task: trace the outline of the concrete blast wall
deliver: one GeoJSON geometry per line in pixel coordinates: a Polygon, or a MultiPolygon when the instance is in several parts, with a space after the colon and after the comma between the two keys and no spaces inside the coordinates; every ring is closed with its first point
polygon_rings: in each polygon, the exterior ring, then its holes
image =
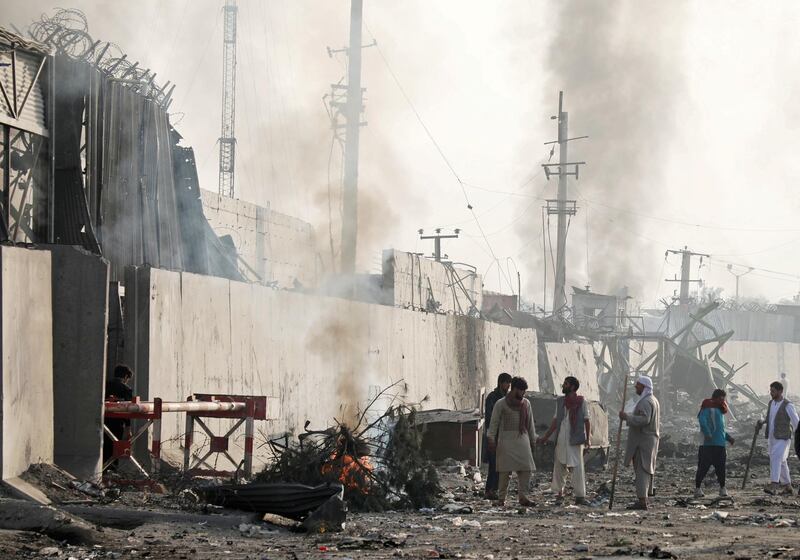
{"type": "Polygon", "coordinates": [[[93,479],[100,473],[104,392],[106,361],[107,304],[110,269],[108,261],[80,249],[68,246],[50,246],[52,257],[53,342],[54,436],[54,459],[57,464],[80,479],[93,479]]]}
{"type": "MultiPolygon", "coordinates": [[[[790,393],[797,397],[800,393],[800,344],[795,343],[763,342],[730,340],[721,348],[720,355],[727,363],[736,368],[746,364],[732,379],[733,383],[749,385],[758,395],[768,395],[770,382],[780,380],[780,372],[786,372],[790,387],[790,393]]],[[[657,350],[657,343],[648,342],[643,345],[642,357],[657,350]]],[[[711,395],[691,395],[699,401],[711,395]]]]}
{"type": "Polygon", "coordinates": [[[218,236],[230,235],[240,256],[254,271],[241,266],[243,275],[254,280],[253,271],[266,283],[275,281],[282,287],[292,287],[296,280],[307,287],[316,284],[316,256],[313,228],[309,223],[248,202],[221,196],[213,192],[201,190],[201,195],[204,214],[218,236]]]}
{"type": "Polygon", "coordinates": [[[545,343],[545,349],[552,377],[552,384],[555,394],[561,394],[561,387],[565,378],[569,376],[577,377],[581,385],[579,392],[588,399],[599,401],[600,397],[596,363],[594,359],[592,344],[566,343],[545,343]]]}
{"type": "Polygon", "coordinates": [[[472,306],[478,311],[482,309],[482,301],[483,293],[481,276],[472,271],[460,268],[449,268],[441,263],[413,254],[392,249],[383,251],[383,288],[391,292],[390,304],[396,307],[420,310],[428,310],[428,303],[431,299],[439,305],[439,310],[446,313],[468,314],[472,306]]]}
{"type": "MultiPolygon", "coordinates": [[[[511,328],[462,316],[420,313],[390,307],[269,289],[262,286],[154,269],[139,269],[130,273],[127,289],[136,306],[127,335],[139,340],[135,361],[139,395],[181,401],[194,392],[269,395],[269,416],[275,420],[259,427],[266,433],[299,432],[307,419],[317,428],[327,426],[333,417],[351,419],[359,405],[390,384],[403,379],[398,389],[410,403],[425,400],[423,408],[476,408],[480,386],[493,387],[498,373],[505,371],[526,376],[533,390],[538,389],[536,331],[511,328]]],[[[182,415],[173,415],[163,423],[165,446],[176,451],[184,427],[182,415]]]]}
{"type": "Polygon", "coordinates": [[[51,254],[45,251],[0,246],[0,312],[2,316],[1,331],[0,393],[2,428],[0,436],[2,479],[13,478],[25,471],[33,462],[53,462],[53,384],[52,371],[53,363],[51,293],[51,254]]]}
{"type": "Polygon", "coordinates": [[[800,391],[800,344],[794,343],[730,341],[724,345],[721,354],[724,360],[736,368],[747,362],[745,367],[735,375],[732,381],[738,384],[749,384],[758,395],[769,395],[769,384],[774,381],[780,381],[780,372],[786,372],[789,383],[789,393],[797,398],[800,391]]]}

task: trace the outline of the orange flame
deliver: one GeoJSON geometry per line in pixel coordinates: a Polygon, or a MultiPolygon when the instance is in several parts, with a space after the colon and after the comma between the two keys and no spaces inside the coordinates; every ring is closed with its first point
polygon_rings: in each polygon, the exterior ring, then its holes
{"type": "Polygon", "coordinates": [[[338,472],[338,479],[348,490],[356,490],[363,494],[369,494],[369,475],[372,471],[373,467],[366,456],[356,459],[351,455],[344,455],[339,457],[333,455],[330,461],[322,466],[321,471],[323,475],[338,472]]]}

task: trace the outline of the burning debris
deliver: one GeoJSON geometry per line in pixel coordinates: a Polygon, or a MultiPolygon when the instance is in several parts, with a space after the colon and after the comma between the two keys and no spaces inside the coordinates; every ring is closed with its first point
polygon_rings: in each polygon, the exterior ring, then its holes
{"type": "Polygon", "coordinates": [[[369,423],[369,406],[359,417],[354,428],[337,421],[336,425],[324,430],[305,430],[294,443],[287,439],[269,441],[275,460],[257,476],[259,482],[290,482],[315,486],[327,484],[342,484],[345,503],[357,511],[382,511],[389,509],[435,507],[442,492],[437,472],[422,450],[423,429],[416,421],[416,408],[408,405],[391,406],[369,423]]]}

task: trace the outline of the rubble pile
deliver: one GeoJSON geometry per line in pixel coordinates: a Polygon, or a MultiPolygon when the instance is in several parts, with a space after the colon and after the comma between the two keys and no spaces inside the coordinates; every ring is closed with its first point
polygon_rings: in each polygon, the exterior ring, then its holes
{"type": "Polygon", "coordinates": [[[423,430],[416,422],[416,408],[409,406],[390,406],[387,411],[370,422],[366,422],[367,411],[361,414],[354,428],[337,421],[335,426],[322,430],[307,430],[294,441],[289,441],[288,437],[269,442],[274,460],[256,477],[259,482],[285,483],[289,482],[315,486],[323,484],[342,484],[345,503],[356,511],[381,511],[393,509],[432,507],[437,504],[442,491],[436,469],[426,456],[422,447],[423,430]]]}

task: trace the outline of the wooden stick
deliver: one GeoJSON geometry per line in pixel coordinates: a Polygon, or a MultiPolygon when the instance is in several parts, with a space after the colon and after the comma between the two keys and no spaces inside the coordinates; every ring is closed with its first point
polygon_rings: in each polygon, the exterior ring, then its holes
{"type": "MultiPolygon", "coordinates": [[[[621,444],[621,436],[623,424],[623,420],[620,419],[617,433],[616,444],[616,455],[613,469],[611,491],[609,502],[609,510],[613,509],[616,482],[620,460],[621,444]]],[[[627,389],[629,382],[627,368],[623,368],[623,382],[622,409],[624,410],[627,394],[627,389]]],[[[618,349],[615,348],[616,351],[612,351],[612,354],[614,362],[619,362],[621,367],[622,363],[621,356],[618,355],[618,349]]]]}
{"type": "Polygon", "coordinates": [[[757,440],[760,431],[761,425],[760,421],[756,423],[754,434],[752,441],[750,450],[746,464],[746,467],[742,483],[741,489],[744,490],[749,477],[750,466],[751,462],[754,452],[757,440]]]}

